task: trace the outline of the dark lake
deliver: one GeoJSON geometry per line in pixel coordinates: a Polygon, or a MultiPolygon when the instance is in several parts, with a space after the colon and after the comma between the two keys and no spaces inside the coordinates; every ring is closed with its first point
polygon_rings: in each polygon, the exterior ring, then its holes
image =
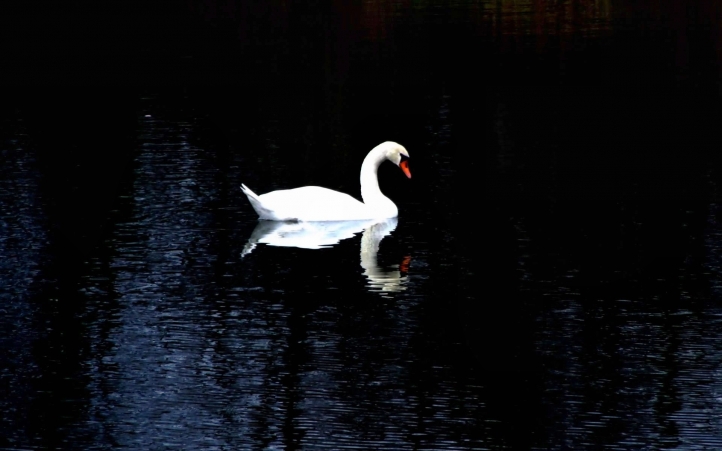
{"type": "Polygon", "coordinates": [[[719,450],[722,444],[722,6],[708,0],[624,3],[605,1],[352,2],[134,1],[106,4],[82,0],[40,5],[10,1],[0,6],[0,53],[5,81],[0,88],[0,450],[658,450],[719,450]],[[259,193],[306,185],[324,186],[359,197],[359,169],[368,150],[389,139],[409,149],[412,179],[388,162],[379,167],[380,188],[399,206],[399,217],[385,222],[317,224],[261,222],[240,189],[242,182],[259,193]]]}

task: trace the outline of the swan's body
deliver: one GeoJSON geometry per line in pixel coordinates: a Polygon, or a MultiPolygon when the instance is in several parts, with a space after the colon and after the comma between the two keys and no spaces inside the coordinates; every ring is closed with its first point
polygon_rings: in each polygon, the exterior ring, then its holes
{"type": "Polygon", "coordinates": [[[394,218],[399,214],[395,204],[380,191],[377,175],[378,167],[383,161],[388,160],[400,167],[407,176],[411,177],[406,159],[410,156],[404,147],[394,142],[384,142],[371,150],[362,163],[360,178],[362,203],[348,194],[316,186],[307,186],[293,189],[273,191],[259,196],[243,184],[242,190],[261,219],[279,221],[339,221],[394,218]]]}

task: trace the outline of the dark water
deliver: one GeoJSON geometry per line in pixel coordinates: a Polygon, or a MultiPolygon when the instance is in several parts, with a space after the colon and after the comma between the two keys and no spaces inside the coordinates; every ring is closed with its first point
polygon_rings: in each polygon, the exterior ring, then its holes
{"type": "Polygon", "coordinates": [[[374,3],[306,5],[190,1],[177,5],[131,2],[122,7],[94,7],[83,1],[40,12],[9,3],[3,15],[3,37],[26,38],[24,50],[6,42],[0,48],[13,81],[3,88],[0,132],[0,449],[401,449],[710,450],[722,448],[722,217],[720,187],[722,10],[711,2],[625,6],[612,3],[374,3]],[[366,151],[386,139],[403,143],[411,153],[411,181],[390,163],[380,167],[380,187],[400,206],[397,221],[316,225],[259,223],[239,186],[243,182],[259,193],[312,183],[358,195],[358,171],[366,151]]]}

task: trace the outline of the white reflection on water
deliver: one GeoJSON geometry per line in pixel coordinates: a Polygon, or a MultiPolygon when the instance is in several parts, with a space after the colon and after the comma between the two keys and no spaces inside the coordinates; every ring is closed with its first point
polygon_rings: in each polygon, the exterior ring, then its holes
{"type": "Polygon", "coordinates": [[[282,247],[293,247],[307,249],[320,249],[330,247],[357,234],[362,233],[360,248],[360,264],[368,281],[368,291],[379,292],[383,295],[396,292],[404,291],[407,280],[405,273],[409,263],[408,256],[400,265],[390,268],[383,268],[378,265],[378,253],[381,241],[396,229],[398,222],[397,217],[384,220],[306,222],[291,222],[259,221],[248,240],[241,254],[242,258],[252,252],[259,243],[282,247]]]}

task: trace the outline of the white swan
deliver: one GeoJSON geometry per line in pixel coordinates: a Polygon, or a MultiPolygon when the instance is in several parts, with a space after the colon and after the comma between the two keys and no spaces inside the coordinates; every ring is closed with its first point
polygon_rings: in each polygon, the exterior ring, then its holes
{"type": "Polygon", "coordinates": [[[287,221],[339,221],[394,218],[399,214],[395,204],[381,192],[378,184],[377,171],[379,166],[384,160],[388,160],[400,167],[407,177],[411,177],[408,165],[409,152],[397,142],[384,142],[371,150],[362,163],[360,177],[362,203],[348,194],[316,186],[308,186],[292,189],[275,191],[258,196],[245,185],[241,185],[243,191],[247,196],[254,209],[262,220],[287,221]]]}

